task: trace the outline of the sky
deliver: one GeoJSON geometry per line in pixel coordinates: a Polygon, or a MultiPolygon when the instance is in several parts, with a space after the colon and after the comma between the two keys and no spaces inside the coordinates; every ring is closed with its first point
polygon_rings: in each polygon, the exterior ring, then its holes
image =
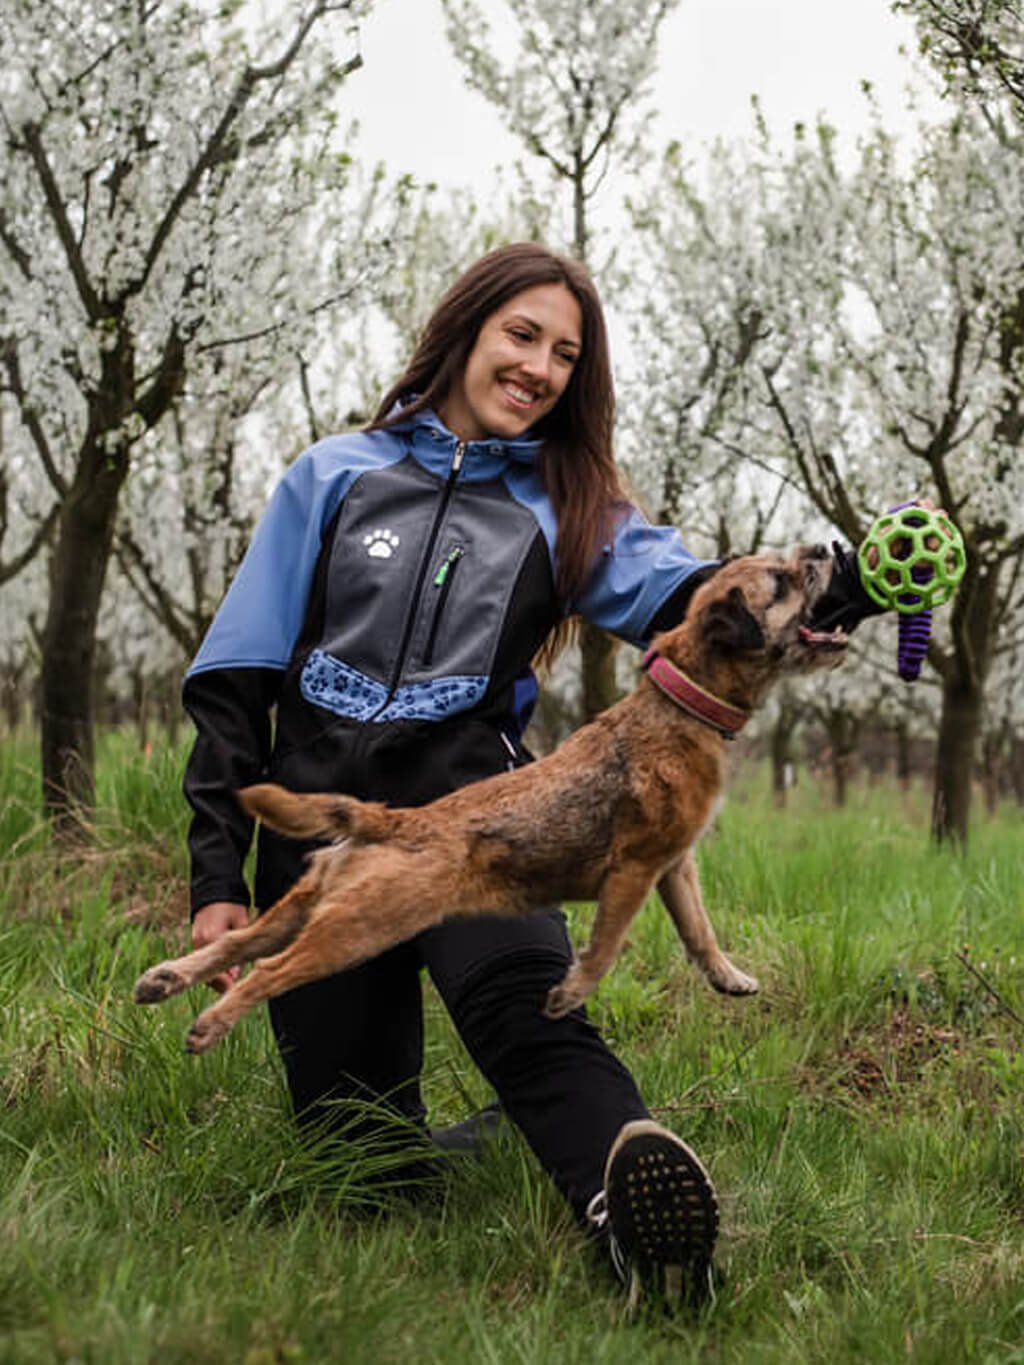
{"type": "MultiPolygon", "coordinates": [[[[714,138],[744,139],[752,133],[751,95],[757,94],[771,129],[783,138],[797,121],[812,123],[822,111],[840,131],[840,152],[851,152],[869,117],[860,82],[871,81],[890,131],[911,133],[914,121],[905,109],[906,84],[925,85],[911,58],[899,49],[914,50],[914,32],[905,16],[894,16],[885,0],[684,0],[662,27],[657,75],[652,90],[659,147],[676,138],[697,164],[714,138]]],[[[503,126],[499,115],[482,97],[465,89],[461,70],[446,40],[441,0],[377,0],[360,33],[365,67],[346,84],[344,109],[361,122],[360,146],[365,157],[442,185],[465,186],[485,195],[496,166],[522,157],[522,147],[503,126]]],[[[505,0],[483,0],[485,12],[507,24],[505,0]]]]}
{"type": "MultiPolygon", "coordinates": [[[[671,139],[681,141],[687,160],[699,168],[716,137],[739,141],[753,137],[752,95],[757,95],[766,121],[784,146],[795,123],[812,124],[822,112],[838,130],[837,151],[840,162],[851,158],[870,118],[861,83],[870,81],[887,129],[911,146],[918,117],[908,110],[907,88],[915,89],[926,113],[939,107],[914,54],[916,37],[907,17],[892,15],[889,0],[683,0],[662,26],[650,102],[655,112],[651,161],[671,139]]],[[[504,126],[499,114],[482,96],[465,88],[463,72],[448,43],[441,0],[376,0],[359,33],[364,66],[346,81],[341,111],[361,125],[354,149],[363,162],[383,161],[392,174],[410,173],[420,182],[471,189],[482,206],[495,183],[495,168],[523,159],[541,176],[546,173],[504,126]]],[[[627,184],[606,182],[591,209],[592,226],[618,231],[627,184]]],[[[608,316],[617,368],[629,369],[630,343],[624,322],[610,306],[608,316]]],[[[479,0],[498,34],[515,42],[506,0],[479,0]]]]}

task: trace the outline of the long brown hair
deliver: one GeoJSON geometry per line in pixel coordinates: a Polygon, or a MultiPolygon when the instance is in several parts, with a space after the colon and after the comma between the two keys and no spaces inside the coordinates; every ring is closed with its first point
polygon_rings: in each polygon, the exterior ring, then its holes
{"type": "Polygon", "coordinates": [[[438,408],[465,367],[485,320],[513,296],[538,285],[558,283],[567,286],[579,305],[582,323],[581,349],[567,386],[554,407],[531,432],[543,441],[538,468],[557,520],[558,592],[570,603],[584,586],[601,543],[608,538],[616,509],[628,500],[613,456],[614,394],[605,321],[598,293],[585,267],[577,260],[554,253],[540,244],[523,242],[500,247],[477,260],[445,292],[428,321],[404,373],[387,392],[368,430],[384,428],[425,408],[438,408]],[[404,404],[400,413],[388,419],[396,402],[404,404]]]}

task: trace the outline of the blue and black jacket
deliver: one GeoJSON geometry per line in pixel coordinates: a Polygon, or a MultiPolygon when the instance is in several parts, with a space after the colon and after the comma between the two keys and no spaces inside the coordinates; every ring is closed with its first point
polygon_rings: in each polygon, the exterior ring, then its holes
{"type": "MultiPolygon", "coordinates": [[[[199,731],[184,783],[194,814],[190,835],[193,911],[214,900],[249,901],[242,870],[253,828],[233,797],[235,789],[269,779],[298,791],[335,790],[399,805],[416,805],[526,759],[519,740],[537,691],[529,663],[554,627],[571,611],[636,645],[682,618],[691,592],[718,565],[691,556],[672,527],[653,527],[633,508],[624,509],[578,600],[564,603],[556,592],[556,520],[535,465],[541,443],[532,440],[460,442],[429,410],[384,430],[329,437],[302,453],[280,482],[236,576],[186,678],[183,700],[199,731]]],[[[296,869],[296,845],[262,831],[256,881],[256,904],[266,906],[285,890],[296,869]]]]}

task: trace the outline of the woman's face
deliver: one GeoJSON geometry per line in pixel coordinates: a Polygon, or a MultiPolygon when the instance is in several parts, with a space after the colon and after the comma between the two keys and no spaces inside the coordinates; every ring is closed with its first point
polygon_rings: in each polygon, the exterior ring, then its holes
{"type": "Polygon", "coordinates": [[[439,414],[450,430],[463,440],[479,440],[491,436],[515,439],[552,410],[567,386],[581,349],[582,318],[579,305],[568,287],[559,283],[534,286],[512,297],[485,320],[460,378],[439,409],[439,414]]]}

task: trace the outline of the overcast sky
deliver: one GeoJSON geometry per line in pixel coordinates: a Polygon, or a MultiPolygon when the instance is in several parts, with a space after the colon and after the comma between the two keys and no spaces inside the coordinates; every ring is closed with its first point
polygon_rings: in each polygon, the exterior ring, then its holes
{"type": "MultiPolygon", "coordinates": [[[[812,122],[821,111],[840,129],[840,149],[851,148],[867,121],[861,81],[871,80],[891,130],[911,129],[903,92],[908,83],[924,84],[900,45],[912,51],[915,37],[906,18],[892,15],[887,0],[684,0],[663,26],[654,91],[660,144],[678,138],[693,158],[717,135],[741,139],[751,134],[751,94],[757,94],[773,131],[785,135],[796,121],[812,122]]],[[[365,66],[346,85],[345,106],[361,122],[363,155],[421,178],[486,191],[496,164],[522,157],[522,146],[505,130],[496,111],[480,96],[467,91],[446,39],[440,0],[378,0],[361,29],[365,66]]],[[[485,0],[485,9],[501,21],[509,14],[503,0],[485,0]]]]}

